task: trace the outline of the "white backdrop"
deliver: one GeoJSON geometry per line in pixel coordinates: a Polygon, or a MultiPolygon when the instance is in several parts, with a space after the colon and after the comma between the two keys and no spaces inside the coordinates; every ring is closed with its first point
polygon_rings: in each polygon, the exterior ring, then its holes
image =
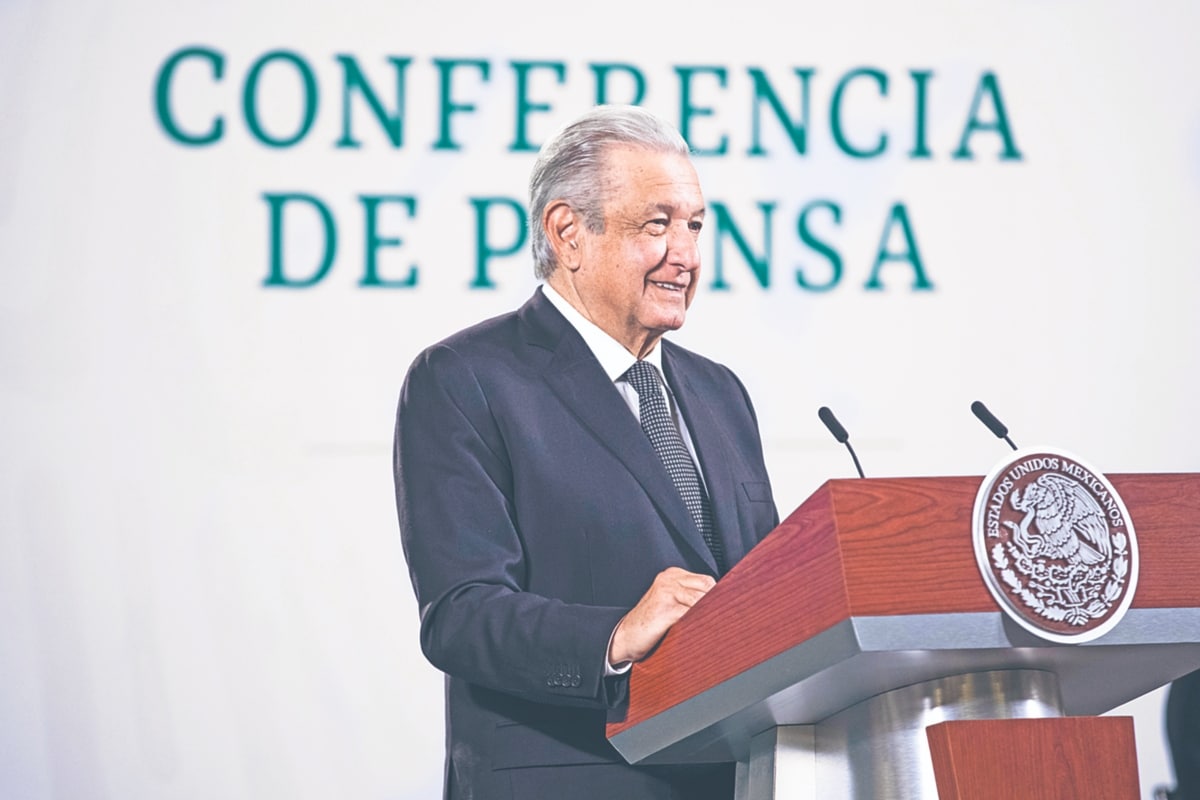
{"type": "MultiPolygon", "coordinates": [[[[981,398],[1008,424],[1018,444],[1066,447],[1107,472],[1200,470],[1197,400],[1200,183],[1200,51],[1193,44],[1200,16],[1194,3],[954,2],[810,4],[785,8],[765,0],[658,7],[621,0],[565,16],[533,4],[345,2],[321,8],[281,2],[80,3],[3,0],[0,24],[0,796],[16,798],[435,798],[441,782],[441,677],[423,661],[392,500],[389,436],[403,372],[421,348],[461,326],[519,305],[534,286],[525,252],[487,262],[492,289],[471,288],[480,239],[470,198],[523,198],[532,153],[511,150],[521,118],[533,145],[595,100],[592,64],[624,63],[646,79],[645,104],[678,124],[688,103],[693,146],[728,151],[696,158],[709,201],[727,208],[750,252],[769,262],[765,287],[735,243],[709,218],[704,282],[679,341],[733,366],[755,396],[779,506],[785,514],[828,478],[852,475],[852,463],[816,420],[820,404],[836,409],[871,476],[983,474],[1008,451],[967,410],[981,398]],[[307,194],[327,207],[339,240],[328,274],[309,288],[266,286],[272,250],[269,196],[307,194]],[[808,140],[800,153],[768,105],[752,101],[754,69],[762,73],[792,120],[803,105],[798,68],[810,71],[808,140]],[[404,134],[396,147],[359,93],[350,92],[347,138],[341,55],[351,58],[404,134]],[[380,277],[414,287],[364,287],[364,195],[410,198],[381,201],[375,250],[380,277]],[[288,139],[313,107],[312,127],[292,146],[269,147],[253,134],[242,100],[255,64],[261,64],[252,113],[268,138],[288,139]],[[170,56],[189,47],[210,53],[180,62],[162,108],[154,89],[170,56]],[[531,63],[526,98],[550,110],[518,112],[516,63],[531,63]],[[222,129],[213,143],[190,146],[169,135],[164,113],[191,137],[222,129]],[[880,248],[903,257],[882,263],[880,291],[864,289],[880,248]],[[831,277],[835,252],[842,278],[826,292],[801,288],[831,277]],[[913,245],[888,214],[901,203],[913,245]],[[439,93],[439,59],[452,78],[448,96],[439,93]],[[915,257],[932,289],[914,291],[915,257]],[[965,133],[972,158],[955,158],[965,133]],[[442,114],[446,102],[474,108],[442,114]],[[304,94],[304,65],[316,91],[304,94]]],[[[314,205],[290,200],[278,251],[290,276],[314,275],[329,242],[314,205]]],[[[1144,794],[1169,778],[1158,691],[1115,712],[1135,714],[1144,794]]],[[[483,239],[501,250],[518,236],[510,207],[494,203],[483,239]]],[[[632,89],[628,71],[612,78],[613,100],[632,89]]]]}

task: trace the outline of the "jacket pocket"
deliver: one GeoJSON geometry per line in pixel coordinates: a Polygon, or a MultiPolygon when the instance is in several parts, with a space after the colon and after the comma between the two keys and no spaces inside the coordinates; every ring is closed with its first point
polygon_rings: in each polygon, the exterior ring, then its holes
{"type": "Polygon", "coordinates": [[[746,481],[741,484],[747,498],[752,502],[763,502],[768,503],[773,502],[769,483],[764,481],[746,481]]]}

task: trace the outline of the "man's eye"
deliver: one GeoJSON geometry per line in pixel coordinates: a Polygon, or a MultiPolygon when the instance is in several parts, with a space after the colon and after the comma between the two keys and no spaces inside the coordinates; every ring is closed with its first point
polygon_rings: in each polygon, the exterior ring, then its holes
{"type": "Polygon", "coordinates": [[[697,220],[693,220],[688,223],[689,230],[690,230],[694,233],[699,233],[703,227],[703,223],[697,220]]]}
{"type": "Polygon", "coordinates": [[[663,218],[650,220],[645,225],[647,230],[653,233],[659,233],[665,231],[669,224],[669,220],[663,218]]]}

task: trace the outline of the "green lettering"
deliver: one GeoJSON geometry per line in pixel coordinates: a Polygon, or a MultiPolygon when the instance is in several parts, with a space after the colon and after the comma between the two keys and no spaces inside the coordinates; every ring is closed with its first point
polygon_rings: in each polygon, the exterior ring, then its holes
{"type": "Polygon", "coordinates": [[[766,156],[768,151],[761,144],[761,104],[765,100],[791,140],[796,153],[802,155],[806,154],[810,106],[810,80],[815,71],[810,68],[795,68],[794,72],[800,78],[799,117],[796,121],[792,120],[770,84],[764,72],[757,68],[750,68],[749,72],[753,83],[754,92],[752,110],[752,144],[746,154],[750,156],[766,156]]]}
{"type": "Polygon", "coordinates": [[[300,193],[264,194],[270,213],[270,262],[269,273],[263,283],[265,287],[308,288],[323,280],[333,265],[337,247],[337,233],[333,215],[322,201],[312,195],[300,193]],[[305,204],[317,212],[322,228],[324,247],[320,261],[315,271],[305,278],[290,278],[284,274],[284,205],[289,202],[305,204]]]}
{"type": "Polygon", "coordinates": [[[980,78],[958,148],[951,157],[962,160],[974,160],[974,155],[968,146],[970,138],[977,132],[986,131],[994,131],[1001,137],[1003,148],[998,160],[1022,160],[1022,155],[1016,147],[997,78],[992,72],[985,72],[980,78]],[[980,118],[980,110],[985,96],[990,99],[994,118],[990,121],[985,121],[980,118]]]}
{"type": "Polygon", "coordinates": [[[290,51],[278,50],[264,54],[253,65],[247,76],[243,92],[243,109],[247,125],[254,137],[269,147],[285,148],[295,145],[307,135],[315,120],[319,101],[316,79],[309,65],[298,55],[290,51]],[[278,60],[292,65],[301,78],[303,90],[303,117],[295,133],[287,137],[275,137],[267,133],[262,126],[258,110],[258,87],[262,72],[267,65],[278,60]]]}
{"type": "Polygon", "coordinates": [[[521,203],[511,198],[503,197],[469,198],[475,212],[476,252],[475,267],[475,276],[469,287],[473,289],[492,289],[496,286],[488,274],[489,263],[493,258],[512,256],[521,250],[527,240],[526,213],[521,203]],[[494,206],[509,209],[515,221],[513,226],[514,232],[507,245],[493,245],[488,234],[490,213],[494,206]]]}
{"type": "Polygon", "coordinates": [[[850,71],[839,80],[831,99],[831,132],[838,147],[841,151],[853,157],[866,159],[882,155],[886,150],[888,138],[886,132],[880,132],[873,147],[861,149],[850,143],[843,130],[842,111],[843,96],[851,83],[860,78],[873,79],[882,97],[886,97],[888,93],[888,78],[885,72],[868,68],[858,68],[850,71]]]}
{"type": "Polygon", "coordinates": [[[731,287],[724,277],[724,242],[727,238],[731,240],[762,288],[769,288],[772,233],[771,216],[775,207],[774,203],[761,202],[757,204],[762,214],[762,230],[763,251],[760,255],[753,251],[725,205],[715,201],[711,206],[714,213],[716,231],[715,235],[713,281],[711,288],[715,290],[727,290],[731,287]]]}
{"type": "Polygon", "coordinates": [[[452,100],[452,74],[459,67],[469,66],[478,70],[484,83],[489,80],[489,61],[473,59],[434,59],[434,64],[438,71],[439,81],[439,136],[433,145],[433,150],[461,150],[461,146],[453,139],[451,131],[451,114],[476,111],[476,106],[472,103],[459,103],[452,100]]]}
{"type": "Polygon", "coordinates": [[[205,48],[195,47],[181,49],[173,54],[165,61],[158,74],[155,84],[155,107],[157,120],[168,136],[178,142],[188,146],[200,146],[212,144],[220,140],[224,130],[224,118],[220,115],[214,116],[212,123],[205,133],[191,134],[183,130],[176,122],[170,103],[171,83],[177,68],[184,59],[198,58],[208,61],[211,67],[213,78],[217,81],[222,80],[224,69],[224,56],[219,52],[205,48]]]}
{"type": "Polygon", "coordinates": [[[727,81],[727,71],[724,67],[714,66],[678,67],[674,69],[680,78],[680,122],[679,129],[684,139],[688,141],[696,155],[724,155],[728,148],[728,135],[722,135],[717,146],[708,148],[699,147],[693,140],[692,127],[692,117],[711,116],[715,113],[711,106],[697,106],[692,101],[692,87],[694,75],[706,74],[715,76],[721,89],[725,88],[727,81]]]}
{"type": "Polygon", "coordinates": [[[891,209],[883,230],[869,279],[864,285],[865,290],[880,290],[884,289],[879,273],[884,262],[891,261],[908,263],[912,267],[914,274],[912,289],[916,291],[927,291],[935,288],[926,276],[919,252],[904,203],[895,203],[891,209]],[[900,252],[893,252],[888,249],[894,224],[898,226],[903,238],[904,246],[900,252]]]}
{"type": "Polygon", "coordinates": [[[566,76],[566,65],[561,62],[511,62],[516,74],[516,130],[513,143],[509,147],[510,152],[528,152],[537,151],[540,146],[529,142],[527,132],[527,117],[532,112],[547,112],[552,110],[551,105],[544,103],[533,103],[528,98],[529,73],[535,69],[548,69],[554,72],[558,84],[563,84],[566,76]]]}
{"type": "Polygon", "coordinates": [[[807,291],[822,292],[835,288],[840,282],[843,271],[843,264],[840,254],[834,247],[818,237],[812,232],[808,217],[814,210],[821,209],[830,213],[834,226],[840,226],[841,210],[837,204],[826,200],[815,200],[805,205],[797,219],[797,231],[800,239],[812,249],[824,256],[829,265],[830,277],[823,283],[816,283],[806,276],[803,266],[797,266],[796,279],[799,286],[807,291]]]}
{"type": "Polygon", "coordinates": [[[915,95],[914,102],[914,140],[913,149],[907,154],[910,159],[928,159],[932,157],[926,138],[926,121],[927,113],[926,88],[928,81],[933,75],[933,71],[920,71],[912,70],[909,75],[913,78],[915,95]]]}
{"type": "Polygon", "coordinates": [[[644,98],[646,89],[646,81],[642,72],[632,65],[620,63],[594,63],[589,65],[595,77],[595,104],[601,105],[613,102],[619,102],[638,106],[644,98]],[[609,95],[608,76],[614,72],[626,73],[632,81],[633,91],[630,96],[622,100],[610,100],[609,95]]]}
{"type": "Polygon", "coordinates": [[[364,207],[365,223],[364,274],[359,283],[360,287],[409,288],[417,286],[418,272],[415,264],[409,266],[407,275],[404,279],[388,280],[381,279],[378,273],[378,260],[377,251],[381,246],[392,247],[400,247],[404,241],[397,237],[381,237],[378,233],[378,208],[381,203],[397,203],[405,209],[410,220],[416,216],[417,201],[415,197],[398,195],[361,195],[359,198],[364,207]]]}
{"type": "Polygon", "coordinates": [[[356,92],[363,98],[394,148],[403,147],[403,124],[405,112],[405,72],[412,58],[387,57],[396,73],[394,111],[390,114],[368,82],[352,55],[337,55],[336,59],[342,64],[344,74],[342,102],[342,135],[334,146],[341,148],[360,148],[362,143],[351,133],[351,98],[356,92]]]}

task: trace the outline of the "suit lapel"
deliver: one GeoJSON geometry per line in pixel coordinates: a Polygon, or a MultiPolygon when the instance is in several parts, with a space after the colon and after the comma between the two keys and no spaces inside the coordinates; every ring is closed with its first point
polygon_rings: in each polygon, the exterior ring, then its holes
{"type": "Polygon", "coordinates": [[[578,333],[542,295],[540,290],[521,311],[521,319],[527,323],[527,343],[553,351],[544,373],[546,382],[567,408],[597,440],[623,464],[641,485],[676,540],[693,552],[716,574],[716,565],[679,493],[651,444],[617,390],[578,333]]]}

